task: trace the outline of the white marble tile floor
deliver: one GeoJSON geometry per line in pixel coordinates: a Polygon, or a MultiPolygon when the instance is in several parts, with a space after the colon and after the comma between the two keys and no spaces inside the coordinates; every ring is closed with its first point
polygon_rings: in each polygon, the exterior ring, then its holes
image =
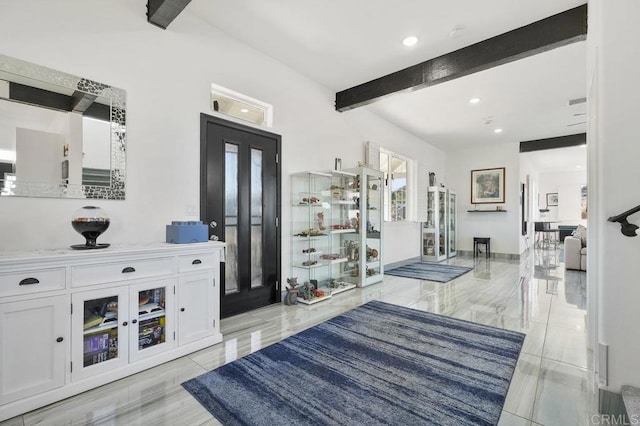
{"type": "Polygon", "coordinates": [[[202,425],[211,426],[220,424],[179,384],[191,378],[260,349],[371,300],[378,300],[518,331],[527,335],[511,384],[499,425],[503,426],[538,425],[586,425],[595,410],[595,393],[591,386],[593,374],[588,363],[591,358],[586,346],[586,272],[564,271],[564,266],[555,250],[538,250],[520,261],[473,259],[464,256],[448,260],[450,264],[475,267],[472,271],[448,283],[440,283],[390,276],[386,276],[382,283],[343,293],[327,301],[313,305],[274,305],[221,321],[224,342],[185,357],[9,420],[0,422],[0,426],[55,425],[164,425],[181,426],[202,425]]]}

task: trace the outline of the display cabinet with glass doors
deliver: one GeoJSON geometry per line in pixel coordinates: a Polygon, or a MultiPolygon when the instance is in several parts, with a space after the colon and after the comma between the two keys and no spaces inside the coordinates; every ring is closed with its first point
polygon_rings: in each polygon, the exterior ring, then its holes
{"type": "Polygon", "coordinates": [[[423,222],[422,231],[422,252],[421,261],[440,261],[448,258],[447,237],[447,196],[446,189],[442,187],[433,186],[428,188],[427,199],[427,221],[423,222]]]}
{"type": "Polygon", "coordinates": [[[348,171],[357,175],[355,186],[358,192],[356,203],[350,211],[350,217],[355,219],[357,233],[347,236],[348,241],[346,245],[348,256],[347,267],[360,288],[371,284],[382,281],[384,272],[383,259],[383,172],[365,167],[359,167],[348,171]]]}
{"type": "Polygon", "coordinates": [[[302,172],[291,175],[291,231],[292,235],[291,248],[291,261],[292,277],[298,280],[298,302],[305,304],[313,304],[331,297],[330,276],[331,268],[321,257],[331,253],[328,224],[328,220],[331,216],[331,199],[330,190],[332,177],[330,173],[302,172]]]}
{"type": "Polygon", "coordinates": [[[305,304],[312,304],[326,299],[336,294],[356,287],[359,281],[359,272],[355,264],[354,243],[358,232],[359,216],[357,209],[359,198],[356,174],[342,171],[306,172],[296,173],[291,176],[292,227],[291,260],[292,277],[298,280],[298,302],[305,304]]]}

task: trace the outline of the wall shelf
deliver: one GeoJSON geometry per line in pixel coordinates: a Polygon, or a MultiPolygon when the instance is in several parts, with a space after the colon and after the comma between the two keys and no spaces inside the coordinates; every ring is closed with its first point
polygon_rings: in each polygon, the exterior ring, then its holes
{"type": "Polygon", "coordinates": [[[485,212],[501,213],[505,213],[508,211],[506,210],[468,210],[466,211],[472,213],[476,212],[480,212],[487,213],[485,212]]]}

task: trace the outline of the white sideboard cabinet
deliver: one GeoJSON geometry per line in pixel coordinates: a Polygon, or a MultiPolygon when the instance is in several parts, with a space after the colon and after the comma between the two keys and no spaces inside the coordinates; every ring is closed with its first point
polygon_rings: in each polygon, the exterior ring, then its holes
{"type": "Polygon", "coordinates": [[[219,296],[220,262],[223,257],[224,243],[209,242],[179,245],[170,244],[82,251],[66,250],[13,253],[3,252],[0,257],[0,421],[152,367],[222,341],[219,325],[219,296]]]}

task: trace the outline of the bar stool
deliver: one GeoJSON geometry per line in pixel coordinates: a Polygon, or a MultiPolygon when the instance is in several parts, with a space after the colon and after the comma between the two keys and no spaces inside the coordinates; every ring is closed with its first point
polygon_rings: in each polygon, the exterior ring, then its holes
{"type": "Polygon", "coordinates": [[[486,258],[490,258],[490,238],[488,237],[474,237],[474,259],[477,255],[479,250],[479,246],[480,244],[484,245],[485,248],[486,258]]]}

